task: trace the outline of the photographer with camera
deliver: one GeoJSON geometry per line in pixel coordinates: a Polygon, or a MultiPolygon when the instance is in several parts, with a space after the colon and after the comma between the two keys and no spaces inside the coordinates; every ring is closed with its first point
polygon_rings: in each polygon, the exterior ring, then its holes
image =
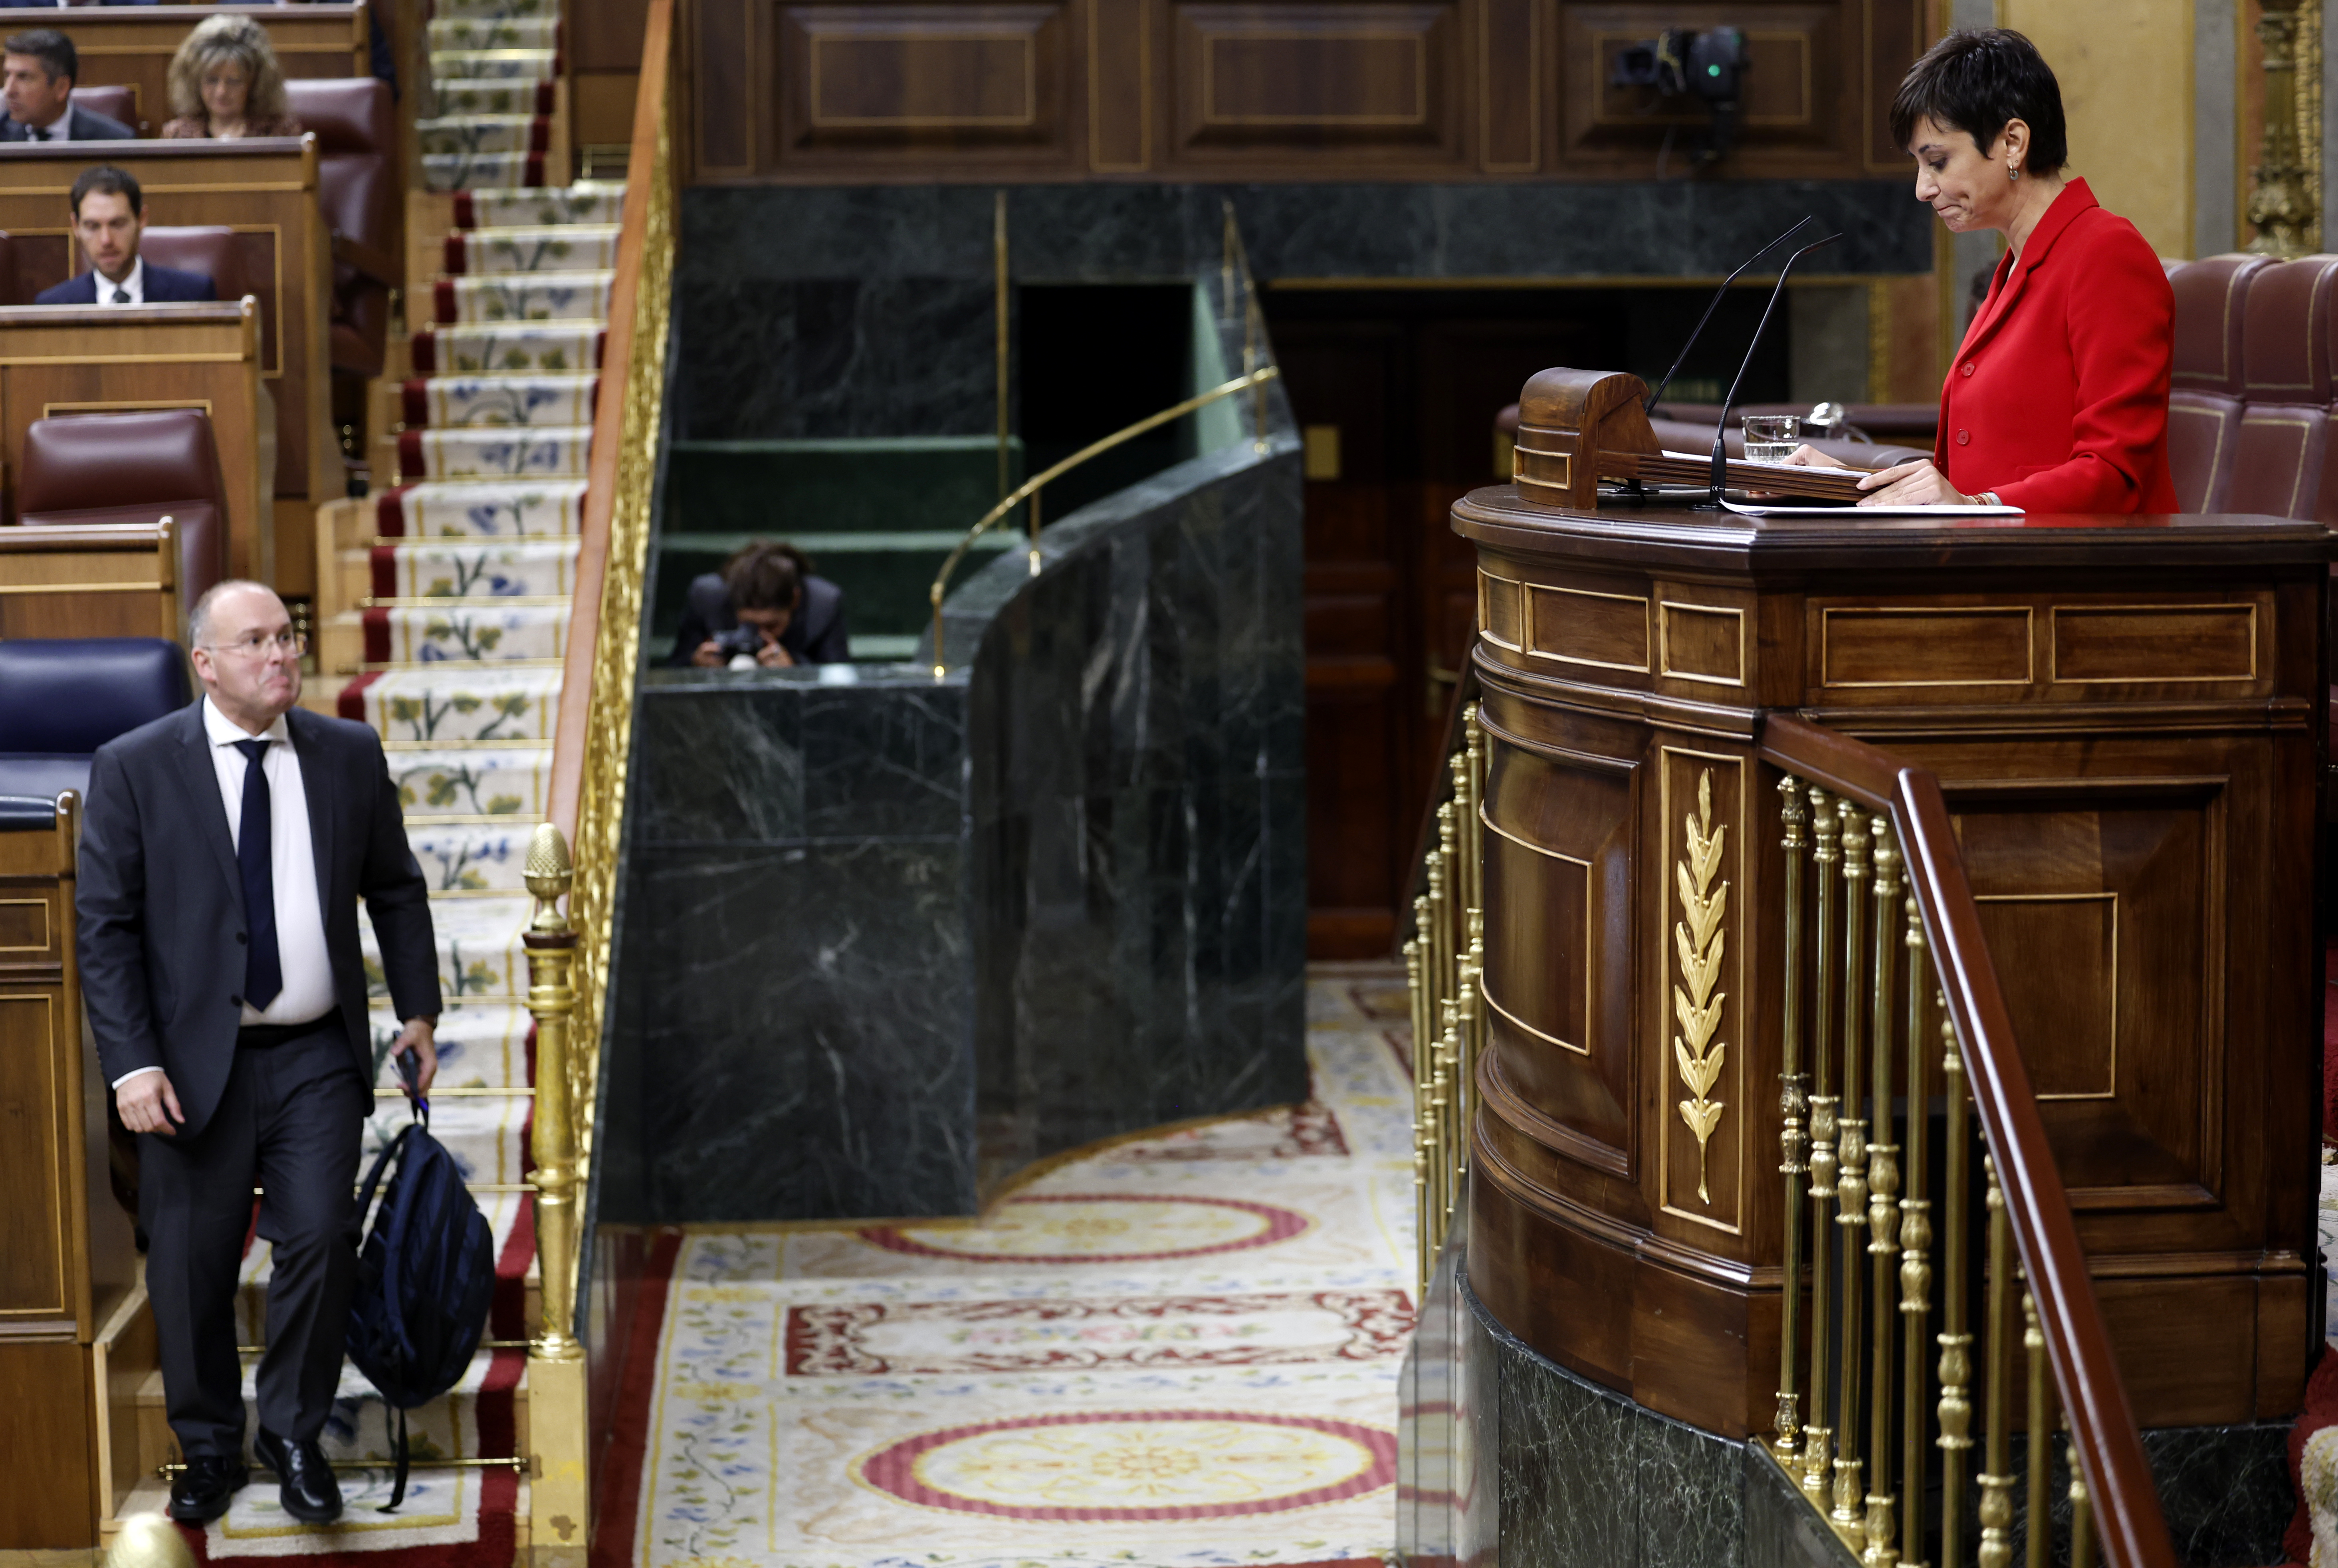
{"type": "Polygon", "coordinates": [[[850,658],[842,590],[834,583],[812,574],[810,559],[791,544],[754,539],[732,557],[720,570],[693,579],[670,665],[682,667],[753,669],[849,662],[850,658]]]}

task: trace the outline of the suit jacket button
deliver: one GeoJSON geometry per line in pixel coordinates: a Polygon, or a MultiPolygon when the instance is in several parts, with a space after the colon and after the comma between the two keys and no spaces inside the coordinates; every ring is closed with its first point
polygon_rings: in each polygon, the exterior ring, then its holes
{"type": "Polygon", "coordinates": [[[1971,362],[1968,361],[1961,366],[1960,373],[1967,378],[1973,375],[1975,367],[1971,362]]]}
{"type": "Polygon", "coordinates": [[[242,1004],[242,1000],[240,995],[231,995],[229,999],[230,1004],[240,1009],[242,1004]]]}
{"type": "Polygon", "coordinates": [[[1956,433],[1955,439],[1960,446],[1968,445],[1970,441],[1970,435],[1969,430],[1960,429],[1956,433]]]}
{"type": "Polygon", "coordinates": [[[239,932],[236,935],[235,939],[241,946],[248,943],[248,940],[247,933],[239,932]]]}

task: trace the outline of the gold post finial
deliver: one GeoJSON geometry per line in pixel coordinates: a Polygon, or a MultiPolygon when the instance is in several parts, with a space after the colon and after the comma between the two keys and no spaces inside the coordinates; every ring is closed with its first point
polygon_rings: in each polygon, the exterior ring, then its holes
{"type": "Polygon", "coordinates": [[[567,919],[557,908],[558,901],[567,895],[574,883],[574,866],[567,843],[556,825],[548,822],[536,825],[529,843],[523,866],[524,883],[538,904],[529,930],[545,933],[564,932],[569,929],[567,919]]]}

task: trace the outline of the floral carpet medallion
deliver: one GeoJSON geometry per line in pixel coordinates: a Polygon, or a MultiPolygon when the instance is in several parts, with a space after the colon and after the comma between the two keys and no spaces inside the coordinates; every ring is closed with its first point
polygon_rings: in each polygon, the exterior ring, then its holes
{"type": "Polygon", "coordinates": [[[1286,1512],[1360,1495],[1393,1484],[1395,1436],[1380,1428],[1311,1418],[1206,1410],[1032,1416],[945,1429],[891,1444],[854,1463],[853,1476],[863,1484],[918,1506],[1022,1520],[1072,1523],[1189,1520],[1286,1512]]]}
{"type": "Polygon", "coordinates": [[[1308,1048],[1314,1090],[1307,1103],[1109,1143],[1044,1172],[978,1219],[897,1226],[694,1233],[681,1242],[644,1401],[649,1427],[628,1561],[648,1568],[1228,1568],[1240,1564],[1380,1564],[1394,1546],[1397,1382],[1412,1321],[1410,1082],[1378,1020],[1342,980],[1311,985],[1308,1048]]]}
{"type": "Polygon", "coordinates": [[[1267,1246],[1301,1235],[1312,1225],[1304,1214],[1232,1198],[1181,1196],[1155,1198],[1081,1194],[1047,1194],[1011,1198],[995,1224],[972,1231],[876,1228],[860,1232],[863,1239],[888,1249],[933,1257],[1050,1264],[1164,1261],[1267,1246]]]}

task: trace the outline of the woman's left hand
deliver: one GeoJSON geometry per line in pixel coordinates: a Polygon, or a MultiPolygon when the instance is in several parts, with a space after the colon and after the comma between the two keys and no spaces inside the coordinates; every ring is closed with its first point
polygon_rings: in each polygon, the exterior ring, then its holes
{"type": "Polygon", "coordinates": [[[1969,504],[1970,498],[1953,489],[1930,459],[1916,459],[1871,473],[1857,481],[1859,488],[1871,492],[1857,504],[1862,507],[1941,504],[1969,504]]]}

